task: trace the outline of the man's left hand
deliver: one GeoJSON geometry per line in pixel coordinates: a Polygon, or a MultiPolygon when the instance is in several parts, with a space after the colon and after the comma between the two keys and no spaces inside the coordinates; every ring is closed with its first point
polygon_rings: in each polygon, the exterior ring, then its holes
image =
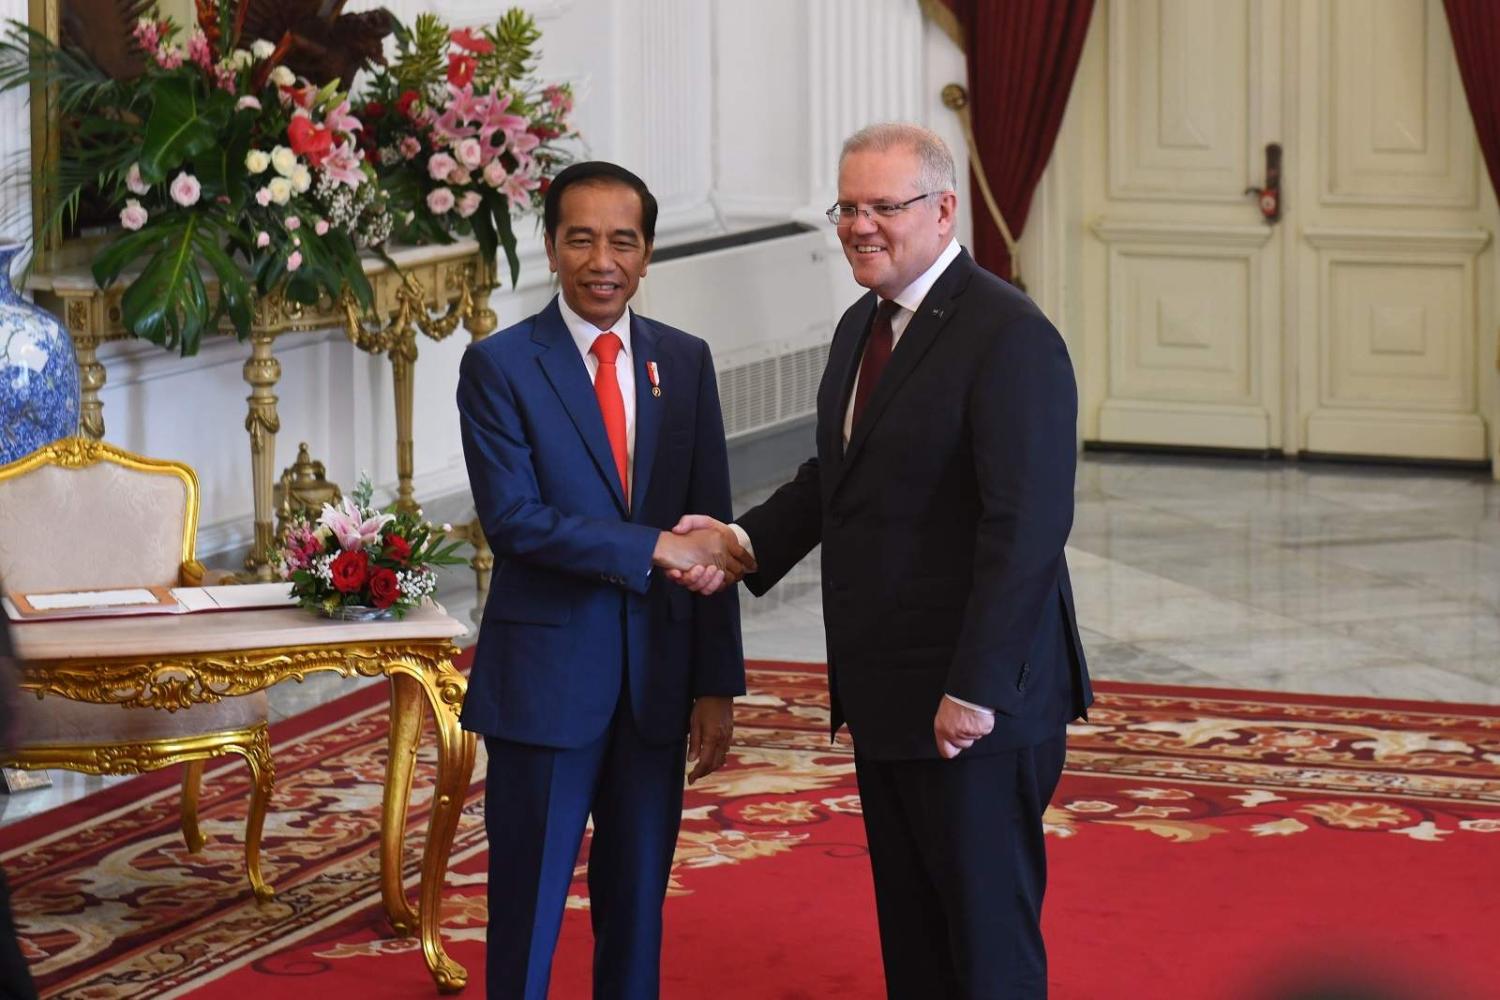
{"type": "Polygon", "coordinates": [[[688,760],[697,762],[687,778],[689,786],[721,767],[726,761],[733,734],[733,698],[720,696],[702,696],[695,701],[691,715],[689,741],[688,760]]]}
{"type": "Polygon", "coordinates": [[[993,730],[995,723],[994,715],[962,705],[948,697],[943,697],[934,720],[934,734],[939,753],[945,758],[954,758],[993,730]]]}

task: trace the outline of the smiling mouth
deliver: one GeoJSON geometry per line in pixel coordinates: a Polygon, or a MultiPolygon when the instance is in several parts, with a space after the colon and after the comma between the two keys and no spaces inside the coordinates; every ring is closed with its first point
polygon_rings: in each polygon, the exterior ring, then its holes
{"type": "Polygon", "coordinates": [[[611,282],[586,282],[583,286],[595,295],[611,295],[620,290],[622,286],[620,284],[611,282]]]}
{"type": "Polygon", "coordinates": [[[862,255],[871,255],[884,252],[886,248],[880,246],[870,245],[855,245],[854,249],[857,254],[862,255]]]}

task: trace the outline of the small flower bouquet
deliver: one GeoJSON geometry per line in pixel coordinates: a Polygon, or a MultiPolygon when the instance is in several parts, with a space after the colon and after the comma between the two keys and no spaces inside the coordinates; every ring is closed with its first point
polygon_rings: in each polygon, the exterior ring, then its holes
{"type": "Polygon", "coordinates": [[[390,197],[395,239],[409,244],[449,243],[458,235],[473,235],[488,260],[504,249],[514,284],[520,270],[511,215],[539,211],[551,177],[572,159],[560,144],[576,135],[569,121],[574,99],[567,85],[543,85],[532,78],[535,44],[541,36],[530,14],[512,8],[490,28],[452,30],[433,14],[419,14],[410,28],[396,27],[396,58],[372,72],[355,112],[365,125],[358,139],[390,197]]]}
{"type": "Polygon", "coordinates": [[[46,182],[55,195],[42,231],[61,229],[84,194],[116,209],[121,232],[93,260],[92,271],[101,288],[123,277],[122,323],[132,334],[193,355],[203,334],[226,316],[241,339],[248,336],[257,298],[276,293],[305,306],[349,294],[368,311],[373,297],[359,257],[359,247],[380,244],[390,233],[391,217],[356,142],[363,127],[335,82],[319,88],[281,64],[286,45],[259,40],[240,45],[244,5],[198,4],[200,21],[178,42],[179,28],[168,19],[141,18],[131,36],[142,68],[136,76],[115,80],[79,49],[60,46],[16,21],[0,44],[0,90],[34,84],[57,89],[61,129],[57,175],[46,182]]]}
{"type": "Polygon", "coordinates": [[[436,585],[435,566],[460,564],[466,561],[455,553],[464,542],[446,542],[445,534],[415,515],[375,510],[372,505],[372,488],[368,478],[362,477],[357,488],[336,507],[325,503],[316,521],[306,514],[292,517],[284,531],[281,550],[273,557],[283,579],[292,581],[292,592],[300,606],[332,618],[359,619],[401,616],[434,592],[436,585]]]}

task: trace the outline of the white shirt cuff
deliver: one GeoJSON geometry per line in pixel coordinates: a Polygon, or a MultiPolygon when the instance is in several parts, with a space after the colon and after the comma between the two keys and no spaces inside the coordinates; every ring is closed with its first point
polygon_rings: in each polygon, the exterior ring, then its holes
{"type": "Polygon", "coordinates": [[[734,533],[740,544],[753,559],[754,555],[753,547],[747,532],[740,526],[736,523],[731,523],[727,526],[734,533]]]}
{"type": "Polygon", "coordinates": [[[963,707],[993,716],[995,713],[994,709],[972,703],[956,697],[950,694],[944,696],[949,700],[963,707]]]}

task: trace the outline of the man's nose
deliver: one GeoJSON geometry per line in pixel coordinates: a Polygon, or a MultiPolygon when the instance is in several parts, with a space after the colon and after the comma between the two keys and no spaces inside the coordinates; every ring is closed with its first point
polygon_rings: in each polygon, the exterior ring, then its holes
{"type": "Polygon", "coordinates": [[[854,219],[850,225],[850,232],[866,235],[876,232],[878,228],[874,222],[871,213],[867,210],[857,210],[854,219]]]}
{"type": "Polygon", "coordinates": [[[592,246],[589,253],[587,263],[591,270],[600,271],[612,271],[615,266],[615,261],[607,243],[600,242],[592,246]]]}

